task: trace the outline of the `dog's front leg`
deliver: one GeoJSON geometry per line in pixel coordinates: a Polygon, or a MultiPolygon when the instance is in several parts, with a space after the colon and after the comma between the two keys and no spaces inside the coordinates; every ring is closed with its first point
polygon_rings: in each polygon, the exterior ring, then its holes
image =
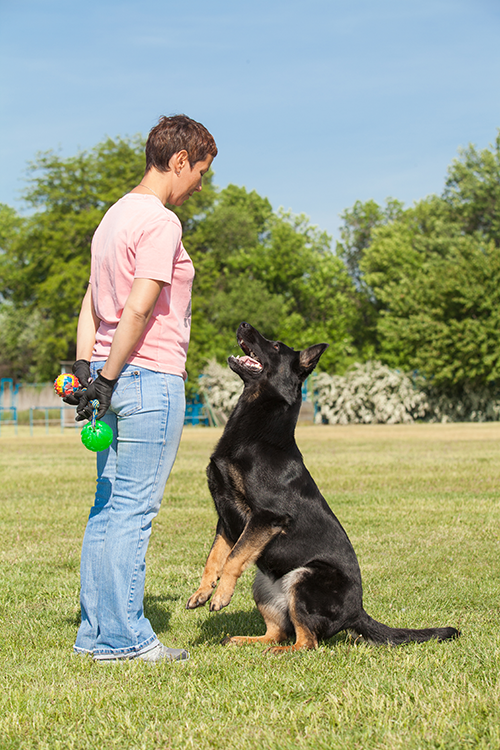
{"type": "Polygon", "coordinates": [[[258,560],[267,544],[283,530],[283,526],[278,524],[264,525],[260,522],[251,519],[247,524],[239,539],[228,556],[222,571],[219,584],[210,605],[210,611],[218,611],[230,603],[238,579],[247,568],[258,560]]]}
{"type": "Polygon", "coordinates": [[[216,586],[226,561],[231,551],[232,546],[219,525],[215,537],[213,544],[206,562],[200,585],[196,592],[190,597],[186,605],[186,609],[193,609],[203,605],[207,602],[216,586]]]}

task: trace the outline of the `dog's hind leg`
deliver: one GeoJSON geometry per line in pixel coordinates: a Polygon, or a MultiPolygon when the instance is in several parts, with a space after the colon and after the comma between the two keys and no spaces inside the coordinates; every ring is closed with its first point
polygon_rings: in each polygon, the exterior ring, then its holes
{"type": "Polygon", "coordinates": [[[260,643],[267,644],[280,643],[287,640],[287,635],[278,624],[271,619],[267,619],[265,611],[260,610],[263,617],[266,623],[266,634],[259,636],[229,636],[222,641],[222,645],[231,644],[239,645],[243,644],[260,643]]]}
{"type": "Polygon", "coordinates": [[[253,591],[256,604],[266,624],[266,633],[261,636],[235,636],[224,639],[222,643],[227,644],[264,643],[262,644],[280,643],[293,636],[293,627],[288,616],[287,602],[283,591],[282,578],[274,581],[258,569],[254,583],[253,591]]]}
{"type": "Polygon", "coordinates": [[[296,569],[284,577],[284,586],[290,619],[295,631],[296,642],[290,646],[274,647],[269,650],[273,653],[317,648],[319,638],[329,638],[352,624],[353,619],[361,607],[361,585],[357,575],[357,570],[353,569],[351,577],[342,571],[323,562],[318,561],[296,569]]]}
{"type": "Polygon", "coordinates": [[[311,650],[317,648],[318,642],[318,637],[313,624],[315,619],[308,610],[303,598],[303,587],[308,588],[308,583],[314,574],[311,569],[305,567],[295,569],[282,578],[283,593],[288,620],[290,624],[289,629],[295,633],[295,643],[290,645],[270,647],[268,651],[275,654],[286,652],[294,652],[300,650],[311,650]]]}
{"type": "Polygon", "coordinates": [[[270,653],[277,654],[285,652],[292,652],[300,650],[312,650],[317,648],[318,640],[314,633],[310,629],[298,622],[294,623],[296,635],[296,641],[293,645],[279,646],[273,646],[266,650],[270,652],[270,653]]]}
{"type": "Polygon", "coordinates": [[[308,618],[299,613],[300,607],[298,604],[296,593],[292,590],[288,598],[288,614],[292,627],[295,632],[295,643],[291,645],[277,646],[269,647],[268,652],[275,654],[279,654],[285,652],[292,652],[300,650],[311,650],[317,648],[318,643],[318,639],[308,622],[308,618]]]}
{"type": "Polygon", "coordinates": [[[219,524],[213,544],[206,562],[200,585],[196,592],[190,597],[186,605],[186,609],[192,609],[204,605],[213,593],[225,563],[232,549],[232,546],[219,524]]]}

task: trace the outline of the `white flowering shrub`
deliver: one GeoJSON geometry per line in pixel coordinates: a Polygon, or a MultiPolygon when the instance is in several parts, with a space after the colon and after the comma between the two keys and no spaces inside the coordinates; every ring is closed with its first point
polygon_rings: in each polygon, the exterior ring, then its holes
{"type": "Polygon", "coordinates": [[[465,386],[459,397],[453,397],[448,394],[427,387],[428,413],[428,421],[451,422],[475,422],[498,421],[500,417],[500,394],[498,389],[485,387],[474,390],[469,386],[465,386]]]}
{"type": "Polygon", "coordinates": [[[393,370],[379,362],[373,361],[362,364],[357,364],[348,370],[344,376],[332,376],[325,373],[317,374],[314,381],[314,391],[317,410],[315,421],[332,424],[365,423],[410,423],[419,418],[424,418],[428,410],[427,396],[417,389],[409,376],[401,372],[393,370]]]}
{"type": "Polygon", "coordinates": [[[223,417],[227,418],[236,404],[243,389],[243,383],[240,377],[235,374],[227,365],[222,366],[215,361],[210,361],[199,379],[199,392],[204,400],[215,412],[219,412],[223,417]]]}
{"type": "Polygon", "coordinates": [[[362,423],[410,423],[418,419],[431,422],[458,422],[463,421],[480,422],[500,420],[500,391],[494,387],[473,390],[470,386],[463,389],[458,397],[432,387],[424,378],[414,377],[374,361],[363,364],[356,364],[342,376],[332,376],[322,372],[315,376],[314,389],[316,405],[316,422],[335,424],[362,423]]]}

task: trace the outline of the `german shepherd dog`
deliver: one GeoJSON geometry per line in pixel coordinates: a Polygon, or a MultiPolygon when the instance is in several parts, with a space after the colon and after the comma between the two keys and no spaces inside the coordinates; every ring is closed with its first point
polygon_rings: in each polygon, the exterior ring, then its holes
{"type": "Polygon", "coordinates": [[[276,644],[295,639],[294,645],[273,646],[270,650],[276,652],[316,648],[320,639],[328,639],[344,629],[372,643],[396,645],[413,641],[442,640],[459,636],[454,627],[419,629],[391,628],[372,619],[363,609],[361,576],[357,557],[346,533],[326,502],[305,466],[294,436],[301,400],[301,385],[315,367],[328,345],[321,343],[298,352],[280,342],[269,341],[246,322],[238,327],[237,340],[245,356],[228,358],[229,367],[243,379],[244,389],[211,458],[207,471],[209,486],[218,515],[216,534],[198,590],[189,598],[186,607],[192,609],[203,605],[211,598],[210,611],[219,611],[230,603],[238,577],[254,562],[258,569],[253,588],[254,599],[267,627],[265,636],[234,636],[223,642],[276,644]]]}

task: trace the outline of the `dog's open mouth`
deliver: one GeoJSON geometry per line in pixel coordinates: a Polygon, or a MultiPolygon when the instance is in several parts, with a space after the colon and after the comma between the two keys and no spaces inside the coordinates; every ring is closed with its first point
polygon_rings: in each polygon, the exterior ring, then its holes
{"type": "Polygon", "coordinates": [[[238,356],[234,357],[240,364],[247,368],[256,372],[261,371],[263,367],[261,363],[255,354],[245,343],[242,339],[238,339],[238,343],[240,347],[244,352],[244,356],[238,356]]]}

